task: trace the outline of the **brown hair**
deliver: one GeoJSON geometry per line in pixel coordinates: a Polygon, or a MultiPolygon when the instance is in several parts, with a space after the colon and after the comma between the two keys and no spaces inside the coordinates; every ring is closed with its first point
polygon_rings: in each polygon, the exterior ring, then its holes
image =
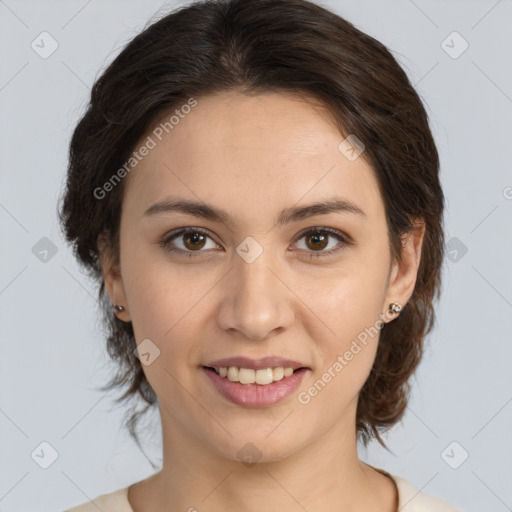
{"type": "Polygon", "coordinates": [[[386,447],[379,434],[400,420],[407,405],[410,388],[408,381],[421,360],[424,340],[434,324],[433,301],[439,298],[444,244],[443,222],[444,198],[439,179],[439,158],[423,104],[404,71],[387,48],[339,16],[308,0],[205,0],[183,7],[153,23],[131,41],[95,82],[87,109],[74,131],[70,145],[67,184],[59,213],[67,241],[72,243],[75,255],[99,285],[99,298],[104,316],[109,356],[117,363],[117,373],[103,389],[126,388],[118,402],[139,396],[144,400],[142,410],[131,409],[127,421],[130,433],[140,446],[136,432],[139,417],[158,400],[145,376],[140,362],[134,354],[135,342],[132,324],[117,320],[105,290],[98,254],[98,240],[104,236],[119,262],[119,229],[124,180],[99,199],[97,192],[127,160],[141,138],[162,114],[187,103],[189,99],[237,88],[248,94],[270,91],[304,94],[317,99],[330,110],[342,134],[353,134],[366,145],[363,155],[373,168],[385,206],[391,255],[399,261],[402,249],[402,235],[414,229],[414,219],[424,219],[426,227],[416,285],[412,296],[398,318],[383,326],[374,366],[360,393],[356,424],[358,434],[365,446],[372,437],[386,447]]]}

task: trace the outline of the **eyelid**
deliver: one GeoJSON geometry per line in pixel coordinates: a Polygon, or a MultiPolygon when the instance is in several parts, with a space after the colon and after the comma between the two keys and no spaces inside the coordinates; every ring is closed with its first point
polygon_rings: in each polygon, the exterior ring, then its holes
{"type": "MultiPolygon", "coordinates": [[[[204,253],[209,253],[210,251],[201,250],[193,251],[187,251],[177,248],[167,248],[168,244],[173,240],[189,233],[199,233],[209,238],[217,245],[219,245],[212,236],[209,231],[203,228],[188,226],[190,227],[178,228],[165,235],[159,242],[163,249],[170,253],[176,253],[192,257],[204,253]]],[[[314,226],[305,229],[298,234],[295,238],[294,245],[299,240],[308,234],[325,233],[337,239],[342,246],[354,245],[353,239],[346,233],[333,228],[318,226],[314,226]]],[[[326,256],[339,252],[343,247],[326,251],[306,251],[307,257],[312,258],[326,256]]],[[[302,252],[302,249],[293,249],[292,252],[302,252]]]]}
{"type": "Polygon", "coordinates": [[[210,239],[217,245],[219,245],[214,239],[208,230],[201,228],[192,226],[190,227],[178,228],[163,236],[160,242],[161,247],[168,252],[175,253],[180,253],[194,256],[195,253],[201,253],[208,252],[203,250],[195,251],[185,251],[181,249],[177,248],[170,249],[166,247],[171,241],[184,235],[190,233],[197,233],[201,234],[210,239]]]}
{"type": "MultiPolygon", "coordinates": [[[[327,233],[330,236],[338,240],[337,246],[327,251],[306,251],[304,257],[309,259],[327,257],[337,254],[347,246],[353,245],[355,243],[349,235],[336,229],[322,226],[316,226],[307,228],[298,234],[295,239],[295,243],[306,235],[327,233]],[[340,243],[342,247],[339,247],[340,243]]],[[[301,252],[304,250],[298,249],[294,249],[293,252],[301,252]]]]}
{"type": "Polygon", "coordinates": [[[353,244],[354,242],[352,238],[346,233],[337,229],[332,228],[324,226],[313,226],[315,227],[306,228],[302,231],[296,236],[296,240],[297,240],[308,234],[317,233],[327,233],[333,236],[338,238],[342,241],[347,244],[353,244]]]}

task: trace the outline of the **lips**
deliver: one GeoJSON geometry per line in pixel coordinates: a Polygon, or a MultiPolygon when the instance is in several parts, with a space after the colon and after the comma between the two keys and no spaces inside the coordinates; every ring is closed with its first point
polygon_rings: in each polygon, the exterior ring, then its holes
{"type": "Polygon", "coordinates": [[[233,403],[247,407],[264,407],[273,405],[287,398],[300,384],[304,375],[311,369],[300,362],[275,356],[271,356],[258,359],[253,359],[245,357],[237,357],[214,360],[203,366],[203,370],[218,392],[233,403]]]}
{"type": "Polygon", "coordinates": [[[252,384],[245,384],[238,382],[233,382],[226,378],[221,376],[211,369],[204,367],[203,371],[205,375],[219,394],[231,402],[239,406],[256,408],[272,406],[284,400],[292,394],[298,387],[301,383],[303,378],[308,371],[306,368],[296,369],[290,376],[284,377],[280,380],[266,385],[252,384]]]}

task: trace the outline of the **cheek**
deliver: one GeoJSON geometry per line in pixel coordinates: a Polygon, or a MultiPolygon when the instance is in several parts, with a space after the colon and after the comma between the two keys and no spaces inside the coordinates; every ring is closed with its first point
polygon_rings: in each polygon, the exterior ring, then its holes
{"type": "Polygon", "coordinates": [[[386,269],[381,265],[354,262],[339,271],[335,271],[318,279],[314,279],[307,277],[301,277],[297,281],[297,286],[304,301],[314,314],[318,321],[330,328],[323,331],[329,332],[333,340],[345,341],[354,337],[366,328],[374,326],[382,313],[382,302],[385,296],[386,288],[386,269]]]}
{"type": "Polygon", "coordinates": [[[130,313],[136,341],[138,345],[144,340],[149,339],[157,346],[160,353],[156,364],[143,367],[145,372],[153,387],[163,380],[166,386],[173,385],[166,371],[184,381],[189,378],[190,368],[184,363],[199,360],[198,354],[202,331],[200,326],[204,325],[205,309],[208,301],[204,299],[205,293],[215,285],[216,280],[206,273],[199,278],[196,272],[185,273],[176,265],[171,265],[163,258],[155,258],[154,249],[149,251],[134,250],[130,253],[128,246],[123,267],[123,275],[130,313]]]}
{"type": "Polygon", "coordinates": [[[200,307],[194,307],[204,293],[188,293],[187,288],[178,275],[158,263],[149,266],[138,260],[135,267],[130,266],[127,259],[126,272],[126,290],[135,337],[137,345],[151,340],[150,348],[157,355],[152,363],[142,366],[145,376],[161,402],[177,417],[182,414],[178,409],[187,410],[187,396],[183,394],[182,385],[186,389],[192,389],[191,378],[197,374],[188,362],[199,360],[197,354],[198,344],[191,343],[191,339],[198,339],[198,333],[192,330],[199,322],[200,307]]]}
{"type": "Polygon", "coordinates": [[[178,320],[182,307],[183,287],[179,275],[160,253],[161,249],[154,245],[149,244],[142,236],[130,233],[121,242],[122,266],[123,282],[137,343],[146,338],[160,339],[174,324],[178,320]]]}
{"type": "Polygon", "coordinates": [[[372,271],[364,269],[372,267],[361,265],[346,270],[331,279],[322,280],[323,286],[308,291],[307,305],[316,314],[310,317],[316,325],[324,325],[323,329],[309,327],[312,338],[317,340],[318,360],[314,378],[320,378],[331,389],[345,390],[341,393],[351,395],[357,393],[364,383],[373,365],[379,341],[383,298],[385,294],[385,269],[374,265],[372,271]]]}
{"type": "Polygon", "coordinates": [[[312,309],[322,312],[320,320],[329,326],[330,330],[323,329],[324,335],[315,339],[317,355],[314,371],[301,388],[296,400],[320,430],[337,421],[351,405],[355,406],[360,391],[369,375],[376,356],[380,333],[378,296],[383,292],[375,286],[375,282],[371,280],[364,281],[354,278],[332,286],[326,294],[318,294],[312,309]],[[366,284],[364,288],[359,287],[362,282],[366,284]],[[375,288],[370,288],[371,282],[375,288]]]}

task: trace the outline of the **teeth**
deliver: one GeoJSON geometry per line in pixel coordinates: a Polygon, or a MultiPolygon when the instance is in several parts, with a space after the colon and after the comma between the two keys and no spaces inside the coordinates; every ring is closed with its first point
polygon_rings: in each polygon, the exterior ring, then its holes
{"type": "Polygon", "coordinates": [[[241,368],[239,370],[239,377],[238,379],[240,383],[245,384],[251,384],[255,383],[255,370],[251,369],[241,368]]]}
{"type": "Polygon", "coordinates": [[[235,367],[229,367],[227,371],[227,377],[230,381],[237,382],[239,381],[239,369],[235,367]]]}
{"type": "Polygon", "coordinates": [[[273,381],[273,371],[270,367],[266,369],[260,369],[255,371],[255,380],[256,384],[262,385],[266,385],[272,383],[273,381]]]}
{"type": "Polygon", "coordinates": [[[253,369],[233,367],[219,367],[214,370],[222,377],[224,377],[233,382],[239,382],[242,384],[252,384],[267,385],[280,380],[293,374],[294,369],[290,367],[285,368],[283,367],[268,368],[255,370],[253,369]]]}
{"type": "Polygon", "coordinates": [[[282,367],[277,367],[272,370],[272,376],[274,381],[278,381],[284,378],[284,368],[282,367]]]}

